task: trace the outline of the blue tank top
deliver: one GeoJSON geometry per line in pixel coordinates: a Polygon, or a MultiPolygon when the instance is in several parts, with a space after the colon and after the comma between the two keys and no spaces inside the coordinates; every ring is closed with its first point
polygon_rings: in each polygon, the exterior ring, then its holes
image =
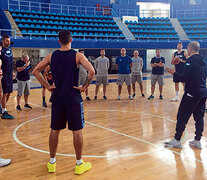
{"type": "Polygon", "coordinates": [[[71,49],[67,51],[63,51],[57,50],[52,53],[50,67],[54,83],[56,87],[53,92],[51,98],[51,102],[55,102],[74,104],[82,102],[82,98],[79,90],[75,89],[74,90],[74,86],[78,86],[79,70],[79,68],[77,68],[76,59],[76,55],[77,51],[71,49]]]}
{"type": "MultiPolygon", "coordinates": [[[[180,63],[175,65],[175,68],[176,72],[181,73],[183,72],[185,65],[185,63],[181,62],[180,63]]],[[[178,57],[182,60],[186,60],[186,58],[184,54],[184,51],[183,51],[180,53],[179,54],[177,50],[174,54],[174,57],[178,57]]]]}
{"type": "Polygon", "coordinates": [[[4,74],[12,74],[13,72],[13,56],[11,48],[8,48],[2,47],[1,53],[2,67],[1,66],[3,73],[4,74]]]}

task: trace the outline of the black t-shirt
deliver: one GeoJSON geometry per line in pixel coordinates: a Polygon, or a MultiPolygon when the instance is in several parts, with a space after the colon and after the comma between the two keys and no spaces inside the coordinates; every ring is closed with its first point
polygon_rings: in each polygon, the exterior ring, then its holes
{"type": "MultiPolygon", "coordinates": [[[[164,67],[153,67],[152,70],[152,74],[157,75],[163,75],[164,73],[164,67]]],[[[158,63],[160,62],[165,63],[165,59],[162,57],[153,57],[151,61],[151,64],[158,63]]]]}
{"type": "MultiPolygon", "coordinates": [[[[18,72],[17,70],[17,79],[21,81],[26,81],[30,79],[29,71],[31,67],[30,65],[23,70],[24,71],[18,72]]],[[[26,63],[25,62],[21,60],[17,60],[16,63],[16,67],[23,67],[26,63]]]]}

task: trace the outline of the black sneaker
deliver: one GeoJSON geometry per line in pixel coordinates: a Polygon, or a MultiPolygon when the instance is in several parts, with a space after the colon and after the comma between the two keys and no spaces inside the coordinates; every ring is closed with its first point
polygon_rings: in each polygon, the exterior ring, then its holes
{"type": "Polygon", "coordinates": [[[14,119],[14,116],[13,116],[7,113],[9,112],[5,111],[2,115],[1,118],[4,119],[14,119]]]}
{"type": "Polygon", "coordinates": [[[154,99],[154,96],[152,95],[151,94],[148,98],[148,100],[153,99],[154,99]]]}
{"type": "Polygon", "coordinates": [[[97,96],[96,97],[95,95],[94,100],[97,100],[97,96]]]}
{"type": "Polygon", "coordinates": [[[131,97],[136,98],[136,94],[132,94],[134,95],[131,97]]]}
{"type": "Polygon", "coordinates": [[[32,109],[32,108],[29,104],[25,104],[24,108],[27,109],[32,109]]]}
{"type": "Polygon", "coordinates": [[[142,97],[145,98],[145,96],[146,95],[142,94],[142,97]]]}
{"type": "Polygon", "coordinates": [[[21,111],[22,111],[22,109],[19,104],[18,106],[17,104],[16,109],[16,110],[21,111]]]}
{"type": "Polygon", "coordinates": [[[86,99],[87,101],[91,101],[90,97],[87,96],[86,99]]]}
{"type": "Polygon", "coordinates": [[[42,105],[43,107],[47,107],[47,103],[45,102],[43,102],[42,105]]]}
{"type": "Polygon", "coordinates": [[[163,100],[163,96],[161,94],[159,97],[160,100],[163,100]]]}
{"type": "Polygon", "coordinates": [[[104,100],[107,100],[107,97],[105,96],[103,96],[104,100]]]}

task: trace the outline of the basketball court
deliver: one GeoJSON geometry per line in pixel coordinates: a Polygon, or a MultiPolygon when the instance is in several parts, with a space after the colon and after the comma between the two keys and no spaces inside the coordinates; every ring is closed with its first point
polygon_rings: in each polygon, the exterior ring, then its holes
{"type": "MultiPolygon", "coordinates": [[[[3,179],[62,179],[156,179],[187,179],[207,179],[207,161],[206,132],[205,130],[202,139],[202,150],[191,148],[187,143],[194,138],[194,122],[192,117],[182,138],[182,149],[165,148],[163,142],[172,138],[175,132],[175,127],[177,110],[179,106],[179,102],[170,102],[171,97],[174,95],[174,85],[171,78],[166,78],[165,83],[163,96],[165,100],[159,100],[158,88],[156,85],[155,100],[148,100],[139,96],[139,89],[135,100],[128,100],[127,90],[125,85],[123,86],[122,101],[117,100],[117,87],[116,83],[111,83],[107,88],[107,94],[108,100],[102,100],[102,87],[98,96],[98,100],[89,102],[84,100],[84,105],[86,126],[83,130],[84,143],[83,156],[83,160],[92,162],[93,167],[90,172],[87,172],[80,176],[74,174],[74,169],[76,161],[72,140],[72,133],[65,129],[60,134],[57,158],[57,172],[50,175],[47,171],[46,164],[49,159],[49,151],[48,142],[50,130],[50,105],[46,108],[41,107],[41,89],[31,89],[30,104],[33,108],[32,110],[25,110],[21,112],[16,111],[15,107],[16,103],[16,90],[13,94],[8,104],[8,108],[15,117],[15,120],[5,120],[1,119],[0,127],[1,147],[1,157],[13,159],[11,165],[0,169],[0,174],[3,179]]],[[[147,96],[150,95],[150,80],[144,80],[144,91],[147,96]]],[[[94,96],[95,84],[89,87],[89,94],[92,99],[94,96]]],[[[47,91],[47,102],[51,94],[47,91]]]]}

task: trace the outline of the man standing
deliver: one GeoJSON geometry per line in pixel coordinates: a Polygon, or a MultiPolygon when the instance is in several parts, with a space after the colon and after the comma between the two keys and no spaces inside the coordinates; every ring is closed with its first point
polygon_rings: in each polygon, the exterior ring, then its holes
{"type": "Polygon", "coordinates": [[[181,144],[180,140],[183,133],[190,117],[192,113],[195,121],[195,128],[196,128],[194,140],[189,142],[189,144],[199,149],[202,147],[200,141],[204,127],[204,122],[205,106],[207,94],[206,84],[207,72],[207,62],[203,56],[199,55],[200,44],[196,41],[192,41],[188,46],[188,52],[189,58],[187,59],[183,73],[179,73],[175,72],[175,69],[171,69],[167,68],[166,69],[169,73],[173,74],[173,76],[181,81],[185,82],[185,92],[182,99],[178,110],[177,117],[176,132],[174,138],[168,142],[164,142],[165,146],[177,148],[181,148],[181,144]]]}
{"type": "Polygon", "coordinates": [[[106,56],[105,58],[105,50],[103,49],[102,48],[100,52],[101,56],[96,59],[94,65],[97,72],[96,80],[96,84],[95,95],[94,100],[97,100],[97,96],[99,88],[100,85],[103,84],[103,97],[106,101],[107,100],[106,93],[106,87],[108,84],[108,74],[109,64],[109,60],[106,56]]]}
{"type": "Polygon", "coordinates": [[[15,75],[14,76],[13,69],[13,56],[12,51],[10,47],[10,39],[8,35],[4,34],[2,38],[2,48],[1,53],[2,65],[3,77],[1,81],[2,81],[3,96],[1,101],[2,107],[2,113],[3,113],[1,117],[3,119],[12,119],[15,117],[11,115],[7,112],[6,105],[9,99],[10,95],[13,91],[13,79],[15,75]]]}
{"type": "MultiPolygon", "coordinates": [[[[187,53],[181,49],[183,48],[182,42],[179,42],[177,45],[177,50],[176,52],[172,54],[172,60],[171,64],[175,65],[175,71],[178,73],[183,73],[185,65],[185,64],[187,57],[187,53]],[[179,60],[177,64],[175,64],[175,61],[177,61],[177,58],[179,60]]],[[[174,77],[173,76],[173,81],[175,84],[175,88],[176,96],[170,100],[173,102],[181,100],[179,98],[179,84],[180,82],[185,86],[184,82],[183,82],[178,79],[174,77]]]]}
{"type": "Polygon", "coordinates": [[[153,99],[154,99],[154,94],[156,82],[158,81],[160,94],[159,99],[163,99],[162,93],[164,82],[164,70],[165,60],[162,56],[161,58],[161,51],[160,49],[156,49],[156,56],[152,58],[151,63],[152,70],[151,81],[151,94],[148,98],[148,100],[153,99]]]}
{"type": "Polygon", "coordinates": [[[124,82],[126,83],[128,91],[129,97],[130,100],[134,100],[133,99],[131,95],[131,82],[130,69],[132,66],[132,59],[128,56],[126,56],[126,49],[124,48],[122,48],[120,52],[121,54],[121,56],[117,57],[116,62],[116,64],[118,68],[118,77],[117,81],[118,87],[118,100],[121,100],[121,96],[122,86],[124,82]]]}
{"type": "Polygon", "coordinates": [[[131,77],[131,80],[133,92],[133,98],[137,97],[136,96],[136,87],[135,83],[138,82],[139,84],[142,97],[146,97],[145,96],[143,92],[142,77],[142,71],[143,65],[143,61],[141,57],[139,57],[139,53],[138,50],[135,50],[134,53],[134,57],[132,59],[131,77]]]}
{"type": "MultiPolygon", "coordinates": [[[[0,43],[0,101],[3,95],[3,92],[1,82],[1,78],[2,80],[3,74],[1,68],[2,64],[1,57],[1,50],[2,48],[0,43]]],[[[0,158],[0,167],[3,167],[9,165],[11,163],[11,159],[6,159],[0,158]]]]}
{"type": "Polygon", "coordinates": [[[83,92],[87,89],[91,82],[94,76],[95,72],[92,66],[88,61],[83,54],[77,52],[71,49],[71,44],[72,40],[70,31],[66,30],[61,30],[58,35],[59,41],[61,48],[46,56],[43,61],[38,64],[33,71],[33,73],[39,82],[46,88],[50,91],[52,91],[51,102],[52,102],[51,131],[49,140],[50,154],[50,160],[47,165],[48,172],[55,172],[56,168],[56,159],[55,157],[57,149],[59,133],[62,129],[66,128],[66,124],[68,123],[68,129],[73,132],[73,142],[76,154],[77,163],[75,169],[75,174],[81,174],[91,169],[92,165],[88,161],[87,163],[82,160],[82,156],[83,140],[82,133],[81,129],[85,127],[84,118],[83,104],[80,91],[83,92]],[[79,65],[81,64],[88,71],[88,75],[86,80],[82,87],[78,87],[79,65]],[[54,85],[50,86],[49,84],[42,75],[41,71],[47,67],[50,64],[54,85]]]}
{"type": "Polygon", "coordinates": [[[31,67],[30,65],[29,56],[27,55],[23,55],[21,59],[17,61],[16,60],[17,77],[18,92],[17,93],[17,104],[16,108],[18,111],[22,111],[20,104],[21,96],[24,94],[25,105],[24,106],[25,109],[32,109],[32,108],[28,103],[28,97],[30,93],[30,78],[29,71],[31,67]]]}
{"type": "MultiPolygon", "coordinates": [[[[79,85],[83,85],[85,83],[87,76],[87,72],[83,66],[81,64],[79,67],[79,85]]],[[[85,92],[86,98],[87,101],[91,101],[90,97],[88,95],[88,87],[85,92]]],[[[84,56],[84,50],[83,49],[79,49],[79,53],[83,54],[84,56]]]]}

